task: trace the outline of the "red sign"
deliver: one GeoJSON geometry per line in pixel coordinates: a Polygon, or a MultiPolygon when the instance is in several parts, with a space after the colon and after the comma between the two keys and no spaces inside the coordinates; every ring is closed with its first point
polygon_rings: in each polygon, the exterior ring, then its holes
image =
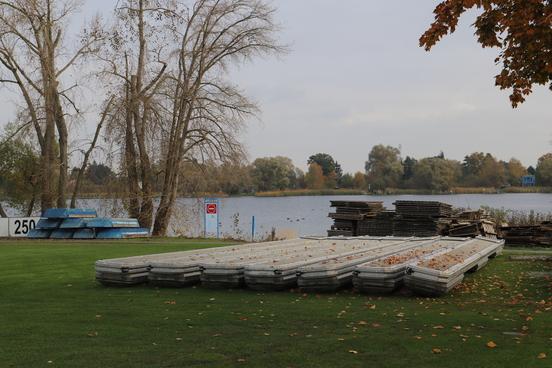
{"type": "Polygon", "coordinates": [[[217,214],[217,204],[213,203],[211,203],[206,205],[206,213],[210,215],[214,215],[217,214]]]}

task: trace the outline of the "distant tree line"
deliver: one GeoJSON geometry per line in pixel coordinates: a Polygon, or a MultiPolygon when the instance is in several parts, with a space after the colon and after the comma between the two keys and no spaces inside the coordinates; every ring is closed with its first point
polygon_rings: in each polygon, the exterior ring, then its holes
{"type": "Polygon", "coordinates": [[[535,175],[537,184],[541,186],[552,186],[552,154],[546,154],[539,159],[536,168],[531,166],[525,167],[517,158],[512,158],[508,161],[499,160],[489,153],[477,152],[465,156],[463,161],[448,159],[442,152],[437,156],[418,159],[408,156],[402,158],[400,149],[392,146],[376,145],[371,151],[365,167],[366,175],[366,181],[370,190],[381,191],[390,188],[419,189],[444,192],[456,187],[472,187],[501,188],[509,186],[521,186],[523,175],[535,175]]]}

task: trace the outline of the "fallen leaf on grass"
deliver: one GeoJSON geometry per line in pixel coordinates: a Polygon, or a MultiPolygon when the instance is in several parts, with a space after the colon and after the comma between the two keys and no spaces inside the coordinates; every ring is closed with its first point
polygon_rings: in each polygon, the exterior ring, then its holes
{"type": "Polygon", "coordinates": [[[358,351],[354,350],[349,350],[349,353],[354,354],[358,354],[358,351]]]}
{"type": "Polygon", "coordinates": [[[442,352],[441,349],[437,348],[433,348],[432,351],[433,354],[440,354],[442,352]]]}
{"type": "Polygon", "coordinates": [[[86,334],[88,335],[86,336],[91,337],[96,337],[98,336],[98,332],[96,331],[92,331],[86,334]]]}
{"type": "Polygon", "coordinates": [[[436,329],[444,329],[444,326],[441,325],[437,325],[432,328],[436,329]]]}
{"type": "Polygon", "coordinates": [[[497,344],[495,342],[491,341],[489,341],[486,345],[487,347],[492,349],[497,347],[497,344]]]}
{"type": "Polygon", "coordinates": [[[547,358],[547,354],[545,353],[539,353],[537,357],[539,359],[545,359],[547,358]]]}
{"type": "Polygon", "coordinates": [[[245,360],[247,359],[242,358],[238,358],[237,361],[238,362],[242,363],[247,361],[245,360]]]}
{"type": "Polygon", "coordinates": [[[176,301],[174,300],[168,300],[170,301],[165,301],[164,304],[173,305],[177,304],[176,303],[176,301]]]}

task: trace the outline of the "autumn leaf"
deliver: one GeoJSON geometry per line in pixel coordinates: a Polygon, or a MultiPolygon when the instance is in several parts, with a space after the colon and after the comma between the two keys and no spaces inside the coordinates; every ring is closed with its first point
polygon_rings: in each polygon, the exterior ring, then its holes
{"type": "Polygon", "coordinates": [[[433,354],[441,354],[442,350],[438,348],[433,348],[432,351],[433,354]]]}
{"type": "Polygon", "coordinates": [[[357,355],[355,354],[358,354],[358,351],[354,350],[349,350],[349,353],[357,355]]]}
{"type": "Polygon", "coordinates": [[[497,347],[497,345],[495,342],[491,341],[490,341],[485,345],[489,348],[493,349],[497,347]]]}
{"type": "Polygon", "coordinates": [[[545,359],[547,358],[547,354],[545,353],[539,353],[537,357],[539,359],[545,359]]]}

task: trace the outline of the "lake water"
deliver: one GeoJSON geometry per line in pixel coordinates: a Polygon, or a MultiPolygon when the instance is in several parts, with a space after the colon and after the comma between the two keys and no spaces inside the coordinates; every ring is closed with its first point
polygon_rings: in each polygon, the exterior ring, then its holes
{"type": "MultiPolygon", "coordinates": [[[[512,210],[527,211],[531,210],[542,213],[552,213],[552,194],[490,194],[440,195],[362,196],[313,196],[269,198],[251,197],[220,198],[220,218],[221,234],[225,237],[241,238],[251,240],[252,217],[255,216],[256,227],[255,232],[255,240],[267,237],[274,228],[278,234],[288,236],[323,235],[331,225],[331,221],[327,216],[330,211],[330,200],[341,200],[382,201],[388,209],[394,209],[393,202],[397,200],[426,200],[446,202],[456,207],[478,209],[482,206],[512,210]]],[[[203,228],[202,199],[181,198],[175,211],[170,230],[171,234],[193,237],[203,236],[203,228]]],[[[80,205],[97,208],[102,215],[121,216],[125,214],[115,210],[121,206],[99,200],[83,200],[80,205]]]]}

